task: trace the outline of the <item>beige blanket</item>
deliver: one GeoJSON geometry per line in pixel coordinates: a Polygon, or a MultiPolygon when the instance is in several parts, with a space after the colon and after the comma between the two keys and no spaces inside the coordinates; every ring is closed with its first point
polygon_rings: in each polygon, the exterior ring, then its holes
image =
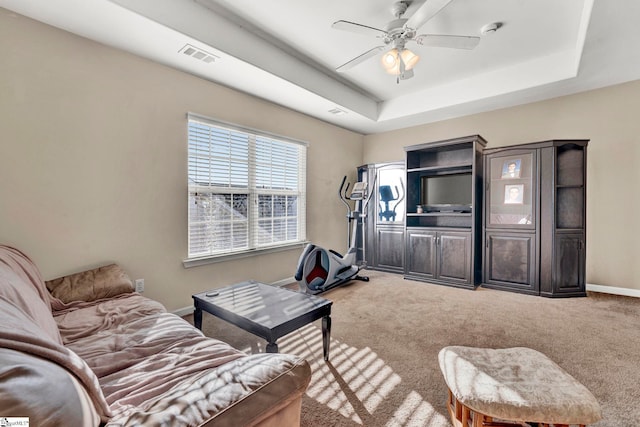
{"type": "MultiPolygon", "coordinates": [[[[87,362],[98,378],[106,400],[114,414],[113,423],[125,423],[131,417],[149,416],[153,415],[175,423],[171,414],[164,414],[156,407],[168,398],[174,399],[181,394],[176,394],[176,389],[186,389],[199,380],[218,375],[213,369],[221,365],[246,355],[220,341],[205,337],[180,317],[165,312],[161,305],[137,294],[128,294],[119,298],[87,304],[77,309],[66,309],[55,316],[65,345],[87,362]]],[[[192,418],[189,424],[196,424],[205,420],[216,411],[216,407],[209,407],[205,400],[197,406],[180,408],[185,419],[192,418]],[[194,412],[187,416],[184,411],[194,412]]],[[[172,412],[179,408],[173,407],[172,412]]]]}

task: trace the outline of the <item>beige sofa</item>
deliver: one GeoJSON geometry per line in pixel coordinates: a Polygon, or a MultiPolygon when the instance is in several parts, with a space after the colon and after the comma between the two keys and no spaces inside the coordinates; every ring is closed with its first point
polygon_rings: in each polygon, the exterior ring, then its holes
{"type": "Polygon", "coordinates": [[[168,313],[161,304],[135,293],[130,280],[116,264],[46,282],[30,259],[14,247],[0,246],[0,415],[4,417],[29,417],[30,425],[45,426],[248,426],[299,426],[301,398],[310,380],[310,366],[304,359],[292,355],[276,354],[247,355],[216,339],[204,337],[199,331],[178,316],[168,313]]]}

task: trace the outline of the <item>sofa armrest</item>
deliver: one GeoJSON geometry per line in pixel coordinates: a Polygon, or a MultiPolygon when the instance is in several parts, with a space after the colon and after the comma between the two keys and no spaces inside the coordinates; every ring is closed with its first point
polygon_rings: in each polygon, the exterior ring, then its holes
{"type": "Polygon", "coordinates": [[[31,425],[48,426],[64,425],[87,427],[99,425],[101,420],[86,390],[74,376],[62,367],[54,362],[14,350],[4,348],[0,348],[0,410],[1,416],[21,416],[28,417],[31,425]]]}
{"type": "Polygon", "coordinates": [[[125,272],[116,264],[108,265],[47,281],[45,283],[47,288],[52,295],[65,303],[69,303],[75,301],[92,301],[100,299],[109,298],[125,293],[130,293],[135,291],[131,280],[125,272]]]}

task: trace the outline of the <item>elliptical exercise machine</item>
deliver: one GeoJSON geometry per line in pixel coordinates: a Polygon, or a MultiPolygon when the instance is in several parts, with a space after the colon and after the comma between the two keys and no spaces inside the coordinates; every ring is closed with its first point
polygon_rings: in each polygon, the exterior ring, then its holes
{"type": "Polygon", "coordinates": [[[362,249],[364,251],[364,220],[372,193],[367,191],[367,182],[356,182],[349,196],[347,194],[350,184],[344,188],[347,177],[344,176],[338,192],[339,197],[347,208],[348,233],[349,247],[345,256],[331,249],[327,250],[311,243],[306,246],[299,259],[295,278],[299,285],[301,292],[316,294],[320,293],[353,280],[369,281],[368,277],[359,275],[359,270],[365,266],[364,257],[358,258],[358,241],[363,242],[362,249]],[[352,211],[349,201],[356,202],[352,211]]]}

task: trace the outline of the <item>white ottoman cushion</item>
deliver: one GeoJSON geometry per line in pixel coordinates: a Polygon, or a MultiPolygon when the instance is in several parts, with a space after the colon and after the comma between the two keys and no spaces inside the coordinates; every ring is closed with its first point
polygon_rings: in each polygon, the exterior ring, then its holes
{"type": "Polygon", "coordinates": [[[458,401],[473,410],[482,414],[505,420],[566,424],[591,424],[601,419],[600,405],[590,391],[555,363],[538,351],[522,347],[499,349],[476,348],[460,346],[450,346],[442,349],[439,354],[439,364],[449,389],[458,401]]]}

